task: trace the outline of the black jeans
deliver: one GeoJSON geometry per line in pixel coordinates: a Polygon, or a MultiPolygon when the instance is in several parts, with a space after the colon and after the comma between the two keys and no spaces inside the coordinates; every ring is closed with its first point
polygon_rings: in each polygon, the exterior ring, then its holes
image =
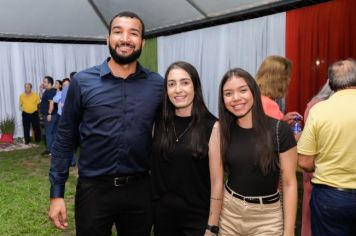
{"type": "Polygon", "coordinates": [[[119,236],[149,236],[151,231],[152,223],[152,208],[150,188],[150,178],[147,176],[141,179],[131,181],[121,186],[114,186],[114,181],[109,179],[104,181],[99,177],[87,178],[78,177],[77,190],[75,200],[75,209],[76,231],[76,236],[110,236],[114,223],[119,236]]]}
{"type": "Polygon", "coordinates": [[[31,141],[30,132],[31,124],[32,126],[34,131],[35,139],[36,142],[40,142],[41,140],[41,132],[39,119],[39,115],[37,111],[33,113],[30,113],[22,112],[22,118],[24,134],[25,143],[27,144],[31,141]]]}

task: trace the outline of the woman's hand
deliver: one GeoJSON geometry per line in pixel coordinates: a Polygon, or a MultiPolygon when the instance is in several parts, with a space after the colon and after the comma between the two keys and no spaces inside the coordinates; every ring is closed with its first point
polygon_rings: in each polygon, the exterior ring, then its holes
{"type": "Polygon", "coordinates": [[[296,117],[300,117],[301,121],[303,118],[303,116],[299,114],[300,113],[293,111],[295,112],[289,112],[285,114],[282,120],[283,121],[288,122],[286,123],[291,124],[296,117]]]}
{"type": "Polygon", "coordinates": [[[217,234],[210,232],[212,231],[206,230],[204,236],[217,236],[217,234]]]}

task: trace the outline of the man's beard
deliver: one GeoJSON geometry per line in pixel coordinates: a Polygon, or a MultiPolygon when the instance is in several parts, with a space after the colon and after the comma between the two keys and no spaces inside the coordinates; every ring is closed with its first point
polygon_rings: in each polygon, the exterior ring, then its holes
{"type": "Polygon", "coordinates": [[[122,56],[117,53],[114,48],[113,49],[109,43],[109,50],[111,57],[117,64],[124,65],[129,64],[136,61],[140,56],[142,51],[142,47],[135,51],[131,54],[127,56],[122,56]]]}

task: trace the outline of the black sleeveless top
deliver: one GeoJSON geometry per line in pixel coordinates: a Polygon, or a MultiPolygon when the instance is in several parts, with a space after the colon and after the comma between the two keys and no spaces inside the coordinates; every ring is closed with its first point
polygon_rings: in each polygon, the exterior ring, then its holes
{"type": "MultiPolygon", "coordinates": [[[[177,143],[174,139],[174,147],[172,151],[168,153],[167,158],[160,157],[153,155],[152,160],[152,174],[153,196],[154,200],[158,200],[166,193],[174,194],[182,198],[194,207],[201,207],[209,210],[210,200],[210,184],[209,161],[208,155],[203,157],[197,158],[193,157],[192,152],[190,149],[190,143],[191,129],[188,129],[177,143]]],[[[174,116],[174,124],[177,138],[185,131],[192,119],[192,117],[182,117],[174,116]]],[[[213,115],[209,115],[203,120],[206,134],[206,142],[209,143],[210,138],[213,126],[217,120],[213,115]]]]}

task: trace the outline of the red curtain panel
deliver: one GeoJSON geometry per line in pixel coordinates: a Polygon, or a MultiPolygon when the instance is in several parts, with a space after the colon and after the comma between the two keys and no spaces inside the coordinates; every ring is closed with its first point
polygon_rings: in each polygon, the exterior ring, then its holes
{"type": "Polygon", "coordinates": [[[329,65],[336,61],[351,57],[356,59],[356,0],[337,0],[286,12],[286,57],[293,62],[292,77],[286,100],[286,111],[297,111],[303,115],[307,102],[318,92],[327,79],[327,70],[329,65]]]}

